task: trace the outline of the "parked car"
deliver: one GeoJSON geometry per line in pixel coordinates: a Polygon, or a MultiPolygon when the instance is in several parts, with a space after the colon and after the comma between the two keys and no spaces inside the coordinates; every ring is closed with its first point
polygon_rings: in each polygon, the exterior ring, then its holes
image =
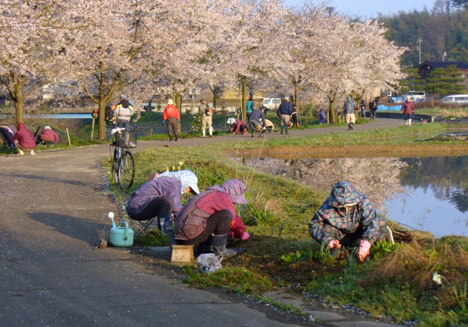
{"type": "Polygon", "coordinates": [[[390,98],[392,98],[392,103],[402,103],[406,101],[406,98],[401,96],[395,96],[390,98]]]}
{"type": "Polygon", "coordinates": [[[279,98],[264,98],[262,104],[262,105],[266,107],[270,110],[277,110],[277,109],[281,103],[281,99],[279,98]]]}
{"type": "Polygon", "coordinates": [[[467,103],[468,103],[468,94],[460,94],[458,95],[450,95],[445,97],[441,99],[441,102],[458,104],[467,103]]]}
{"type": "Polygon", "coordinates": [[[407,93],[402,95],[405,99],[408,96],[410,96],[412,100],[413,101],[417,102],[420,99],[424,99],[426,96],[426,92],[422,91],[411,91],[407,93]]]}

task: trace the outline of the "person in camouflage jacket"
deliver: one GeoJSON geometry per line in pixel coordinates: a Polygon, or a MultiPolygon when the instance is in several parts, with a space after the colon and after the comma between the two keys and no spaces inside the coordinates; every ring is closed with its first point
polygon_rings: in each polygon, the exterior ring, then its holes
{"type": "Polygon", "coordinates": [[[315,241],[332,249],[338,249],[342,246],[359,246],[358,258],[362,261],[369,255],[370,247],[377,241],[385,240],[387,237],[387,227],[384,221],[377,215],[373,205],[368,198],[353,187],[349,182],[343,181],[339,181],[334,186],[330,195],[315,214],[310,223],[309,233],[315,241]]]}

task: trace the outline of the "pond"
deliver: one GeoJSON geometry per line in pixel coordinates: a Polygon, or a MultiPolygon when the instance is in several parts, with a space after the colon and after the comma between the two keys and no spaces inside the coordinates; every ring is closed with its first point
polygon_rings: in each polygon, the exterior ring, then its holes
{"type": "Polygon", "coordinates": [[[468,156],[451,156],[447,157],[401,158],[385,158],[379,157],[369,158],[287,159],[276,159],[271,157],[257,158],[233,158],[238,162],[261,171],[290,178],[307,185],[328,192],[337,181],[344,180],[351,182],[357,189],[368,196],[382,214],[386,214],[388,218],[402,224],[406,227],[431,232],[437,237],[454,234],[468,236],[468,156]]]}

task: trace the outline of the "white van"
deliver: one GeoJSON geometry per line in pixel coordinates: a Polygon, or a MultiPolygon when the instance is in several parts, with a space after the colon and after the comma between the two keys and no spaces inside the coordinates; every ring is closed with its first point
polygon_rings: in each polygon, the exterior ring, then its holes
{"type": "Polygon", "coordinates": [[[281,99],[279,98],[264,98],[262,104],[262,105],[266,107],[270,110],[277,110],[277,109],[281,103],[281,99]]]}
{"type": "Polygon", "coordinates": [[[412,101],[414,101],[416,102],[422,99],[425,99],[426,97],[426,92],[422,91],[411,91],[403,95],[405,98],[409,96],[410,98],[411,96],[412,101]]]}
{"type": "Polygon", "coordinates": [[[462,94],[458,95],[450,95],[445,97],[441,99],[441,102],[451,103],[460,104],[464,103],[468,103],[468,94],[462,94]]]}

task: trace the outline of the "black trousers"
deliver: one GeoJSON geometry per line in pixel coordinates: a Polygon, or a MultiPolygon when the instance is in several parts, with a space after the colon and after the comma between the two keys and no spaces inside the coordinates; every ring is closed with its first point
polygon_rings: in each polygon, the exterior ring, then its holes
{"type": "Polygon", "coordinates": [[[224,235],[229,233],[230,229],[231,222],[233,218],[231,212],[226,209],[217,212],[207,218],[206,227],[204,231],[198,236],[192,239],[188,240],[177,240],[177,244],[188,245],[192,245],[199,244],[208,240],[211,235],[224,235]]]}
{"type": "Polygon", "coordinates": [[[164,197],[159,197],[152,200],[144,210],[138,214],[130,217],[133,220],[143,221],[148,220],[155,217],[159,214],[172,214],[174,207],[174,202],[172,198],[167,196],[162,196],[164,197]]]}

